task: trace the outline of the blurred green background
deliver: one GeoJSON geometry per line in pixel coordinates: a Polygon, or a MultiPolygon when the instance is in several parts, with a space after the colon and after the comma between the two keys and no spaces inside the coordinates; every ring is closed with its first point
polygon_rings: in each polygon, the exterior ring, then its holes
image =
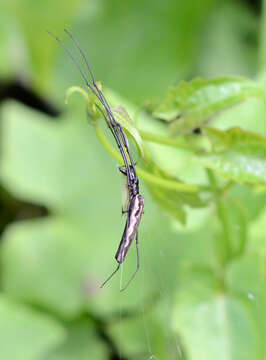
{"type": "MultiPolygon", "coordinates": [[[[140,232],[141,271],[126,292],[119,293],[120,274],[102,290],[99,286],[115,267],[114,255],[122,233],[120,184],[121,180],[116,163],[100,144],[86,118],[84,101],[77,95],[73,96],[68,106],[64,106],[64,93],[69,86],[83,84],[79,74],[56,41],[46,33],[47,29],[58,35],[73,50],[73,46],[62,30],[66,27],[77,37],[88,57],[96,76],[110,92],[113,102],[125,106],[140,128],[158,132],[161,126],[146,115],[136,117],[142,105],[159,103],[169,86],[196,76],[208,77],[229,74],[246,76],[263,82],[264,46],[262,5],[260,1],[219,0],[128,0],[68,0],[0,0],[0,115],[1,119],[0,186],[0,260],[0,339],[1,359],[10,360],[156,359],[219,360],[266,359],[265,336],[266,332],[265,245],[263,234],[265,228],[264,195],[252,193],[248,188],[235,187],[236,196],[247,206],[248,218],[252,224],[248,229],[234,202],[224,204],[230,213],[230,225],[236,237],[245,236],[250,238],[250,252],[230,265],[220,277],[227,280],[222,293],[214,270],[217,262],[216,240],[221,234],[214,207],[197,210],[188,209],[188,223],[183,227],[161,211],[141,182],[141,189],[147,201],[140,232]]],[[[163,146],[151,148],[163,167],[171,170],[183,180],[192,183],[205,182],[202,170],[190,154],[182,154],[182,161],[175,162],[175,152],[163,146]]],[[[235,124],[266,135],[265,112],[257,101],[251,101],[219,117],[217,125],[235,124]]],[[[123,266],[123,279],[127,279],[134,270],[136,261],[134,248],[123,266]]]]}

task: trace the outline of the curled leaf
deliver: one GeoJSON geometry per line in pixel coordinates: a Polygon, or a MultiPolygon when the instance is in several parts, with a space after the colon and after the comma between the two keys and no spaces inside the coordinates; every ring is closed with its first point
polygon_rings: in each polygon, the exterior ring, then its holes
{"type": "Polygon", "coordinates": [[[86,109],[90,119],[97,120],[101,115],[96,105],[96,97],[93,93],[90,97],[89,95],[86,91],[86,90],[80,87],[76,86],[69,87],[65,95],[65,103],[68,104],[69,99],[72,94],[76,92],[80,93],[84,98],[86,102],[87,107],[86,109]]]}
{"type": "Polygon", "coordinates": [[[65,96],[65,104],[68,104],[69,97],[74,93],[77,92],[81,93],[85,99],[88,104],[89,104],[89,98],[88,93],[82,88],[77,86],[73,86],[69,88],[68,88],[66,93],[65,96]]]}

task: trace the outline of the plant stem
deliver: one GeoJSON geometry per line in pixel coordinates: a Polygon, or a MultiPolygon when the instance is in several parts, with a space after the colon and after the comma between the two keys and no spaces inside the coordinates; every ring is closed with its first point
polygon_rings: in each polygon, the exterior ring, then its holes
{"type": "Polygon", "coordinates": [[[237,210],[242,222],[241,231],[243,235],[240,240],[237,251],[236,250],[233,257],[238,256],[243,254],[245,250],[248,238],[247,233],[248,213],[247,215],[246,209],[243,205],[239,200],[228,193],[226,193],[226,198],[230,200],[237,210]]]}
{"type": "MultiPolygon", "coordinates": [[[[161,177],[156,176],[136,166],[137,171],[139,176],[144,180],[151,184],[159,186],[169,190],[174,190],[182,192],[191,193],[195,193],[201,190],[207,190],[207,187],[201,187],[196,185],[180,183],[181,182],[165,179],[161,177]]],[[[98,138],[105,148],[111,155],[112,157],[122,165],[123,165],[123,161],[121,156],[111,145],[103,133],[100,127],[96,124],[94,127],[98,138]]]]}
{"type": "Polygon", "coordinates": [[[211,187],[212,187],[214,196],[216,203],[218,216],[219,216],[223,231],[223,236],[217,237],[218,242],[219,240],[218,247],[218,254],[222,254],[221,258],[221,262],[223,269],[227,263],[231,258],[231,248],[230,233],[230,229],[228,221],[228,214],[226,210],[226,208],[221,198],[221,190],[219,191],[215,177],[213,173],[210,169],[207,169],[207,173],[211,187]]]}
{"type": "Polygon", "coordinates": [[[192,147],[182,142],[182,141],[167,137],[158,135],[155,135],[139,130],[139,132],[143,140],[144,140],[161,144],[177,147],[186,149],[191,150],[192,148],[192,147]]]}

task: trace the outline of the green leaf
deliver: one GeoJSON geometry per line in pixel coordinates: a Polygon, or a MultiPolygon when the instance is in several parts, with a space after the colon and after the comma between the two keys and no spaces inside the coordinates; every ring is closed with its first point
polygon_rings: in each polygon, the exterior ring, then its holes
{"type": "Polygon", "coordinates": [[[152,194],[153,198],[161,208],[167,212],[168,214],[172,216],[183,224],[187,223],[186,222],[186,213],[180,200],[176,195],[174,191],[171,191],[163,190],[160,188],[153,186],[148,186],[151,194],[152,194]],[[172,196],[174,192],[175,198],[174,200],[172,196]]]}
{"type": "MultiPolygon", "coordinates": [[[[147,184],[148,187],[152,195],[155,200],[165,211],[183,224],[185,224],[186,220],[185,207],[186,205],[197,208],[203,207],[207,205],[200,197],[198,193],[187,193],[180,191],[164,188],[153,184],[147,184]]],[[[162,169],[156,164],[152,158],[145,154],[147,161],[143,166],[144,169],[150,173],[163,179],[168,180],[175,181],[182,184],[182,181],[176,177],[162,169]]]]}
{"type": "Polygon", "coordinates": [[[213,170],[226,179],[230,179],[239,183],[249,183],[251,184],[266,183],[266,138],[262,136],[236,128],[233,128],[226,131],[205,127],[204,131],[211,143],[213,151],[199,158],[203,165],[213,170]]]}
{"type": "Polygon", "coordinates": [[[64,342],[58,346],[52,351],[50,351],[48,355],[44,356],[41,360],[86,360],[90,358],[93,359],[102,360],[106,359],[106,350],[96,333],[93,325],[88,317],[87,319],[82,319],[71,324],[66,327],[67,336],[64,342]]]}
{"type": "Polygon", "coordinates": [[[259,359],[263,358],[261,350],[257,345],[257,342],[261,336],[258,332],[251,316],[251,312],[248,306],[237,298],[229,295],[218,290],[217,285],[211,277],[211,274],[204,273],[200,274],[198,271],[186,278],[186,283],[179,290],[176,297],[176,305],[172,321],[172,326],[178,333],[184,346],[188,359],[207,360],[240,360],[259,359]]]}
{"type": "Polygon", "coordinates": [[[0,298],[0,337],[1,357],[4,359],[16,360],[27,359],[38,359],[56,346],[61,344],[66,336],[63,328],[51,318],[28,308],[20,304],[11,302],[10,300],[2,295],[0,298]]]}
{"type": "Polygon", "coordinates": [[[78,234],[77,230],[66,221],[57,219],[48,219],[24,222],[12,227],[5,235],[5,246],[2,247],[1,260],[3,269],[2,273],[3,279],[3,287],[6,293],[15,298],[37,304],[56,312],[65,317],[69,318],[79,314],[90,294],[85,291],[87,282],[94,281],[87,276],[88,268],[87,264],[89,257],[89,248],[78,234]]]}
{"type": "MultiPolygon", "coordinates": [[[[257,217],[250,225],[250,226],[249,230],[251,239],[249,244],[249,248],[253,249],[257,252],[261,254],[263,256],[265,256],[266,250],[266,246],[265,237],[264,235],[266,231],[266,217],[265,200],[263,209],[257,217]]],[[[264,273],[266,276],[266,272],[264,268],[264,273]]]]}
{"type": "MultiPolygon", "coordinates": [[[[261,243],[262,245],[264,241],[264,248],[257,246],[253,246],[249,244],[249,252],[240,257],[236,258],[228,267],[226,273],[226,280],[231,293],[233,294],[243,301],[248,307],[249,315],[256,327],[257,336],[256,347],[260,352],[259,357],[258,355],[257,360],[266,358],[266,347],[264,334],[266,333],[266,325],[265,321],[266,315],[266,288],[265,257],[265,237],[261,243]]],[[[264,228],[260,230],[260,237],[263,238],[264,228]]],[[[252,232],[252,237],[251,242],[255,244],[253,237],[257,235],[252,232]]],[[[266,227],[263,224],[262,227],[266,227]]]]}
{"type": "Polygon", "coordinates": [[[246,226],[250,222],[252,222],[259,217],[261,213],[265,207],[266,199],[266,189],[265,185],[259,185],[251,187],[247,185],[235,184],[231,189],[230,194],[236,199],[241,207],[243,206],[243,214],[246,219],[246,226]]]}
{"type": "Polygon", "coordinates": [[[6,186],[8,190],[18,197],[32,202],[43,203],[50,207],[61,211],[67,207],[71,209],[76,201],[80,201],[79,196],[81,189],[88,189],[88,163],[91,168],[102,170],[91,150],[98,144],[94,133],[81,116],[56,123],[49,122],[47,117],[36,113],[11,102],[2,112],[3,119],[2,130],[4,134],[3,154],[0,165],[1,169],[0,175],[2,183],[6,186]]]}
{"type": "Polygon", "coordinates": [[[196,128],[201,126],[213,116],[219,112],[243,101],[251,97],[264,98],[264,92],[255,82],[241,77],[223,77],[219,78],[207,79],[196,78],[189,82],[182,81],[178,86],[170,88],[164,101],[154,113],[154,115],[171,123],[171,134],[176,135],[185,134],[196,128]]]}
{"type": "Polygon", "coordinates": [[[144,309],[144,303],[138,305],[142,307],[143,312],[141,316],[130,316],[120,319],[122,321],[113,321],[110,325],[109,333],[111,333],[112,337],[121,348],[122,353],[127,354],[127,358],[138,359],[172,359],[176,358],[176,346],[175,348],[176,340],[175,333],[171,331],[165,331],[167,325],[169,308],[163,303],[159,303],[157,307],[155,302],[156,300],[154,295],[153,297],[153,301],[150,302],[148,310],[144,309]],[[145,337],[143,331],[145,331],[146,336],[145,337]],[[168,346],[164,346],[166,342],[168,346]],[[141,353],[141,357],[137,355],[141,353]]]}

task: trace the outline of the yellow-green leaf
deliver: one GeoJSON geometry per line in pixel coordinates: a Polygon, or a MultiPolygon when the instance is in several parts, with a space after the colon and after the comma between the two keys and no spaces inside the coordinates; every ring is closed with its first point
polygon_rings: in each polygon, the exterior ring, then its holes
{"type": "Polygon", "coordinates": [[[154,116],[165,120],[171,123],[171,134],[176,135],[185,134],[202,125],[219,112],[252,97],[264,98],[264,92],[256,82],[240,77],[230,76],[210,79],[206,79],[196,78],[189,82],[183,80],[177,87],[171,87],[168,91],[166,98],[160,106],[154,111],[154,116]]]}

